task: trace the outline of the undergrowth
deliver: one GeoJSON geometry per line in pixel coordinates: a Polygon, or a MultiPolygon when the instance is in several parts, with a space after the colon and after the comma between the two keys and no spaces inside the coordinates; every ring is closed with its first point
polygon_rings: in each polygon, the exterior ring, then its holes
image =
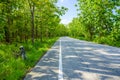
{"type": "Polygon", "coordinates": [[[58,38],[53,38],[55,39],[45,39],[41,44],[37,39],[34,44],[33,46],[31,42],[23,43],[16,43],[5,45],[7,44],[0,44],[0,80],[19,80],[23,79],[23,78],[28,71],[32,68],[45,53],[53,44],[57,39],[58,38]],[[22,59],[19,52],[19,48],[22,44],[23,45],[25,49],[27,58],[28,59],[24,60],[22,59]]]}

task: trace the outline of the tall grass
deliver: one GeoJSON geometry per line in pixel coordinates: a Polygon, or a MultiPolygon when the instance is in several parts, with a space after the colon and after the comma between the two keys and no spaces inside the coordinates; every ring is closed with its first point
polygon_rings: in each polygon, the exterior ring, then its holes
{"type": "Polygon", "coordinates": [[[40,42],[36,40],[34,45],[33,46],[31,42],[23,43],[16,43],[9,45],[4,44],[0,44],[0,80],[21,80],[25,75],[37,62],[44,54],[53,44],[56,40],[58,38],[53,38],[55,39],[45,39],[41,44],[40,42]],[[19,54],[19,46],[20,46],[23,45],[25,47],[27,58],[26,60],[22,60],[21,56],[19,54]]]}

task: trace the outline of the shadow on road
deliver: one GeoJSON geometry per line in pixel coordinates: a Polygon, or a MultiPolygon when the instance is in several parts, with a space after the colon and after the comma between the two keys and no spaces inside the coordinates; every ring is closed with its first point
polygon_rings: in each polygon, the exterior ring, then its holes
{"type": "Polygon", "coordinates": [[[68,80],[76,79],[77,80],[104,80],[108,79],[113,80],[120,80],[120,49],[108,46],[97,44],[92,43],[83,41],[79,41],[75,40],[77,41],[63,41],[62,44],[63,60],[64,60],[63,65],[64,69],[62,70],[66,73],[64,73],[64,78],[66,78],[68,80]]]}
{"type": "MultiPolygon", "coordinates": [[[[96,44],[90,42],[82,41],[70,38],[64,37],[59,39],[61,40],[62,63],[63,71],[63,76],[64,80],[120,80],[120,48],[117,48],[104,45],[96,44]]],[[[24,80],[58,80],[59,70],[59,44],[60,46],[59,41],[54,44],[54,45],[47,53],[38,63],[32,70],[31,72],[27,74],[24,80]]]]}

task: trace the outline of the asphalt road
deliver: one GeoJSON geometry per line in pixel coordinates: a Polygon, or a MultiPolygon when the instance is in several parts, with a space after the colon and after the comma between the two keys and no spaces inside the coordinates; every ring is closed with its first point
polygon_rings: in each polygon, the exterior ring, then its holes
{"type": "Polygon", "coordinates": [[[46,54],[36,65],[26,76],[24,79],[25,80],[120,80],[120,48],[112,47],[110,46],[97,44],[85,41],[75,39],[67,37],[61,37],[54,45],[46,54]]]}

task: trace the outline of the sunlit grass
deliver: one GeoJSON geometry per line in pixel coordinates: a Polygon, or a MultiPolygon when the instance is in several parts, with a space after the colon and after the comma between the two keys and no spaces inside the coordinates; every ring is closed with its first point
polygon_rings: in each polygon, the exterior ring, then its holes
{"type": "Polygon", "coordinates": [[[36,40],[35,44],[33,46],[31,42],[25,43],[15,43],[10,45],[0,44],[0,80],[18,80],[22,79],[25,75],[31,68],[32,67],[33,67],[44,54],[53,44],[56,40],[58,38],[53,38],[55,39],[45,39],[41,44],[40,42],[36,40]],[[27,57],[27,60],[22,60],[20,55],[19,54],[19,48],[22,44],[25,48],[27,57]]]}

